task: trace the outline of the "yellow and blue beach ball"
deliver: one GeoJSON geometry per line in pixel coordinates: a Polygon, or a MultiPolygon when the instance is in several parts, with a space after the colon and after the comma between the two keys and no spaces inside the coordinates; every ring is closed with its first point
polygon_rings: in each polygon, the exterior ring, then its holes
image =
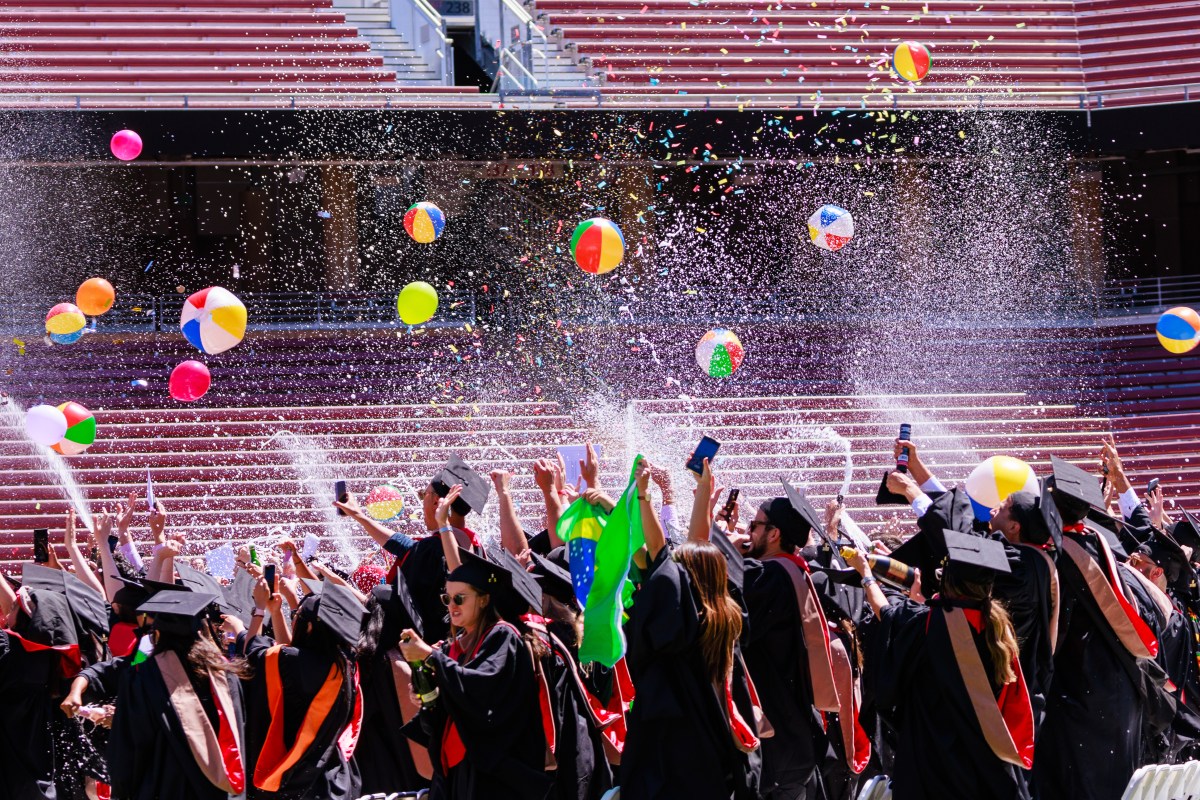
{"type": "Polygon", "coordinates": [[[991,520],[991,510],[998,507],[1013,493],[1019,491],[1027,491],[1035,494],[1039,492],[1038,480],[1031,466],[1024,461],[1010,456],[1000,455],[990,457],[976,467],[966,481],[965,488],[972,505],[976,518],[981,521],[991,520]]]}
{"type": "Polygon", "coordinates": [[[1169,310],[1161,315],[1156,326],[1156,332],[1159,342],[1165,349],[1174,354],[1182,354],[1190,351],[1200,344],[1200,314],[1188,307],[1177,307],[1169,310]]]}

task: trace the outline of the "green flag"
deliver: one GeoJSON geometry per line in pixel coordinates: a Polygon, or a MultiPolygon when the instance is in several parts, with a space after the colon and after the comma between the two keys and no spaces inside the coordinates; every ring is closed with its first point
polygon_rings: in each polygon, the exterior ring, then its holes
{"type": "Polygon", "coordinates": [[[624,607],[633,589],[628,577],[633,554],[644,544],[635,480],[636,467],[642,456],[638,455],[634,460],[627,487],[608,517],[577,507],[581,503],[591,509],[595,509],[579,499],[563,516],[571,515],[567,526],[560,519],[559,536],[568,542],[568,553],[571,559],[572,577],[578,596],[586,585],[584,616],[584,630],[579,656],[581,662],[595,661],[611,667],[625,655],[626,641],[621,624],[624,607]],[[599,527],[599,534],[593,545],[589,537],[596,534],[599,527]],[[576,551],[579,555],[580,568],[577,572],[576,551]]]}

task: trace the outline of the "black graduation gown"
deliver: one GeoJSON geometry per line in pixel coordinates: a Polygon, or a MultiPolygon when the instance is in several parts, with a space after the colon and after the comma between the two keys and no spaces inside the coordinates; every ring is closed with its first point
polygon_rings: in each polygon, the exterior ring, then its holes
{"type": "Polygon", "coordinates": [[[413,761],[408,740],[401,731],[404,724],[388,652],[397,645],[401,632],[408,627],[421,631],[397,593],[401,590],[393,584],[374,587],[373,593],[384,611],[384,622],[377,650],[370,660],[361,664],[361,688],[363,695],[363,716],[361,733],[354,756],[361,773],[361,794],[385,793],[426,788],[430,782],[419,775],[413,761]]]}
{"type": "Polygon", "coordinates": [[[430,800],[543,800],[551,789],[552,779],[545,770],[545,745],[533,661],[519,634],[507,624],[496,624],[486,633],[473,654],[465,655],[460,663],[449,655],[449,642],[435,648],[428,661],[434,672],[440,695],[435,709],[424,709],[404,731],[428,747],[435,773],[430,800]],[[455,723],[466,753],[462,761],[446,770],[442,766],[442,740],[450,719],[455,723]]]}
{"type": "Polygon", "coordinates": [[[1051,563],[1032,546],[1011,544],[999,533],[990,537],[1003,545],[1011,573],[996,573],[992,595],[1003,602],[1010,616],[1020,648],[1019,658],[1029,694],[1034,717],[1035,732],[1039,727],[1044,716],[1046,696],[1053,674],[1054,663],[1050,633],[1051,599],[1051,563]]]}
{"type": "Polygon", "coordinates": [[[423,624],[422,638],[429,642],[437,642],[449,635],[449,626],[446,609],[439,599],[444,592],[447,574],[441,540],[437,534],[414,540],[411,547],[405,548],[396,536],[385,545],[385,549],[397,559],[397,568],[404,577],[415,609],[423,624]]]}
{"type": "MultiPolygon", "coordinates": [[[[1099,626],[1100,612],[1090,594],[1079,589],[1085,585],[1076,565],[1065,555],[1059,558],[1060,596],[1059,643],[1042,727],[1039,733],[1032,773],[1039,798],[1070,798],[1074,800],[1116,800],[1120,798],[1142,755],[1144,711],[1138,689],[1120,659],[1134,660],[1126,651],[1119,654],[1099,626]]],[[[1095,533],[1063,533],[1084,547],[1092,558],[1103,565],[1095,533]]]]}
{"type": "MultiPolygon", "coordinates": [[[[353,672],[343,680],[341,691],[306,752],[285,775],[278,792],[267,792],[253,786],[254,767],[263,748],[271,720],[268,703],[265,672],[267,650],[276,643],[266,636],[255,636],[246,643],[246,657],[255,670],[247,692],[246,737],[249,797],[276,800],[349,800],[359,797],[361,781],[356,764],[344,757],[336,741],[349,723],[354,709],[353,672]]],[[[284,701],[284,742],[288,747],[295,741],[307,711],[326,680],[335,661],[332,656],[311,650],[285,646],[280,653],[279,669],[284,701]]],[[[353,662],[348,662],[349,670],[355,670],[353,662]]]]}
{"type": "MultiPolygon", "coordinates": [[[[742,753],[735,745],[723,701],[708,675],[699,644],[700,625],[699,608],[687,570],[673,559],[665,546],[652,564],[630,611],[627,658],[637,695],[627,719],[628,731],[619,772],[622,800],[675,800],[679,798],[735,798],[741,800],[759,797],[760,753],[742,753]]],[[[754,725],[745,676],[735,658],[733,698],[744,721],[754,725]]]]}
{"type": "MultiPolygon", "coordinates": [[[[964,798],[975,800],[1013,800],[1030,797],[1017,769],[996,757],[984,738],[957,665],[942,614],[926,606],[902,599],[883,609],[879,625],[871,628],[866,656],[880,712],[891,720],[898,732],[892,788],[894,800],[922,800],[964,798]]],[[[989,668],[991,658],[982,634],[971,631],[994,694],[1000,693],[989,668]]]]}
{"type": "Polygon", "coordinates": [[[48,680],[57,659],[55,654],[48,652],[27,652],[8,631],[0,630],[0,708],[4,709],[0,717],[0,779],[10,800],[55,800],[54,771],[54,746],[51,734],[51,720],[56,703],[50,698],[48,680]]]}
{"type": "Polygon", "coordinates": [[[542,661],[552,700],[552,706],[557,737],[555,755],[557,767],[554,773],[554,787],[550,796],[558,800],[598,800],[614,785],[611,768],[607,761],[601,732],[592,722],[585,693],[588,689],[579,670],[575,654],[560,640],[551,643],[551,652],[542,661]]]}
{"type": "MultiPolygon", "coordinates": [[[[225,800],[230,796],[212,784],[199,768],[185,738],[179,718],[170,702],[168,692],[157,662],[153,658],[122,671],[107,755],[112,783],[112,800],[225,800]]],[[[241,683],[236,677],[226,674],[236,718],[231,721],[240,731],[244,725],[241,683]]],[[[192,683],[214,729],[219,727],[210,688],[203,681],[192,683]]]]}
{"type": "Polygon", "coordinates": [[[755,683],[765,714],[776,732],[773,737],[762,740],[762,793],[769,798],[783,800],[820,796],[818,767],[825,759],[828,744],[819,712],[814,708],[811,681],[794,586],[783,565],[769,561],[745,559],[743,594],[749,614],[749,625],[743,643],[746,665],[755,683]]]}

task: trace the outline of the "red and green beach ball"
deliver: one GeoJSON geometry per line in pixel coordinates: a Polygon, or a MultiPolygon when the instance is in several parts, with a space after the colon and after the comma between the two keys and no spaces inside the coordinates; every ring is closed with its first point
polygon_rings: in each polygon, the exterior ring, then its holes
{"type": "Polygon", "coordinates": [[[67,402],[57,406],[67,419],[67,429],[63,439],[51,448],[58,453],[69,456],[84,453],[96,439],[97,425],[94,415],[86,408],[77,402],[67,402]]]}
{"type": "Polygon", "coordinates": [[[616,268],[623,259],[625,247],[623,236],[619,228],[610,220],[598,217],[581,221],[575,229],[571,241],[571,252],[578,266],[586,272],[593,274],[605,274],[616,268]]]}
{"type": "Polygon", "coordinates": [[[423,244],[433,243],[442,233],[445,225],[445,217],[442,211],[434,204],[422,201],[410,206],[404,217],[403,222],[406,232],[416,241],[423,244]]]}
{"type": "Polygon", "coordinates": [[[925,78],[929,71],[931,64],[931,56],[929,50],[921,43],[910,41],[904,41],[897,46],[893,54],[892,63],[892,68],[897,75],[908,82],[917,82],[925,78]]]}
{"type": "Polygon", "coordinates": [[[732,375],[741,364],[744,358],[744,349],[736,334],[729,330],[717,328],[706,332],[696,346],[696,361],[709,377],[722,378],[732,375]]]}

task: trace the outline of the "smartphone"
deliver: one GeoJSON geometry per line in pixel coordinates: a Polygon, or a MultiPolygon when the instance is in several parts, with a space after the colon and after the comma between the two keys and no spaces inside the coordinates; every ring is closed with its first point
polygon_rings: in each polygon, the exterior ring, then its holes
{"type": "MultiPolygon", "coordinates": [[[[909,451],[908,447],[903,447],[896,461],[896,470],[903,473],[908,471],[909,451]]],[[[907,441],[911,440],[911,429],[912,427],[910,423],[902,423],[900,426],[899,439],[903,441],[907,441]]]]}
{"type": "Polygon", "coordinates": [[[1160,479],[1156,477],[1150,480],[1148,484],[1147,491],[1148,494],[1153,494],[1155,490],[1159,487],[1160,483],[1160,479]]]}
{"type": "Polygon", "coordinates": [[[107,539],[107,542],[110,553],[115,553],[119,543],[119,536],[110,534],[107,539]]]}
{"type": "Polygon", "coordinates": [[[276,564],[268,564],[264,569],[264,577],[272,594],[276,592],[276,564]]]}
{"type": "MultiPolygon", "coordinates": [[[[335,483],[334,491],[335,499],[339,502],[343,503],[347,502],[349,498],[348,494],[346,481],[340,480],[335,483]]],[[[344,516],[345,512],[341,509],[337,507],[336,511],[338,515],[344,516]]]]}
{"type": "Polygon", "coordinates": [[[740,489],[734,488],[730,490],[728,498],[723,508],[723,514],[727,519],[733,514],[734,507],[737,502],[740,495],[740,489]]]}
{"type": "Polygon", "coordinates": [[[49,549],[49,540],[47,527],[33,530],[34,561],[37,563],[46,563],[50,560],[49,549]]]}
{"type": "Polygon", "coordinates": [[[703,460],[707,458],[711,466],[721,445],[721,443],[707,436],[703,436],[700,441],[691,457],[686,464],[686,468],[698,474],[702,474],[703,470],[703,460]]]}

